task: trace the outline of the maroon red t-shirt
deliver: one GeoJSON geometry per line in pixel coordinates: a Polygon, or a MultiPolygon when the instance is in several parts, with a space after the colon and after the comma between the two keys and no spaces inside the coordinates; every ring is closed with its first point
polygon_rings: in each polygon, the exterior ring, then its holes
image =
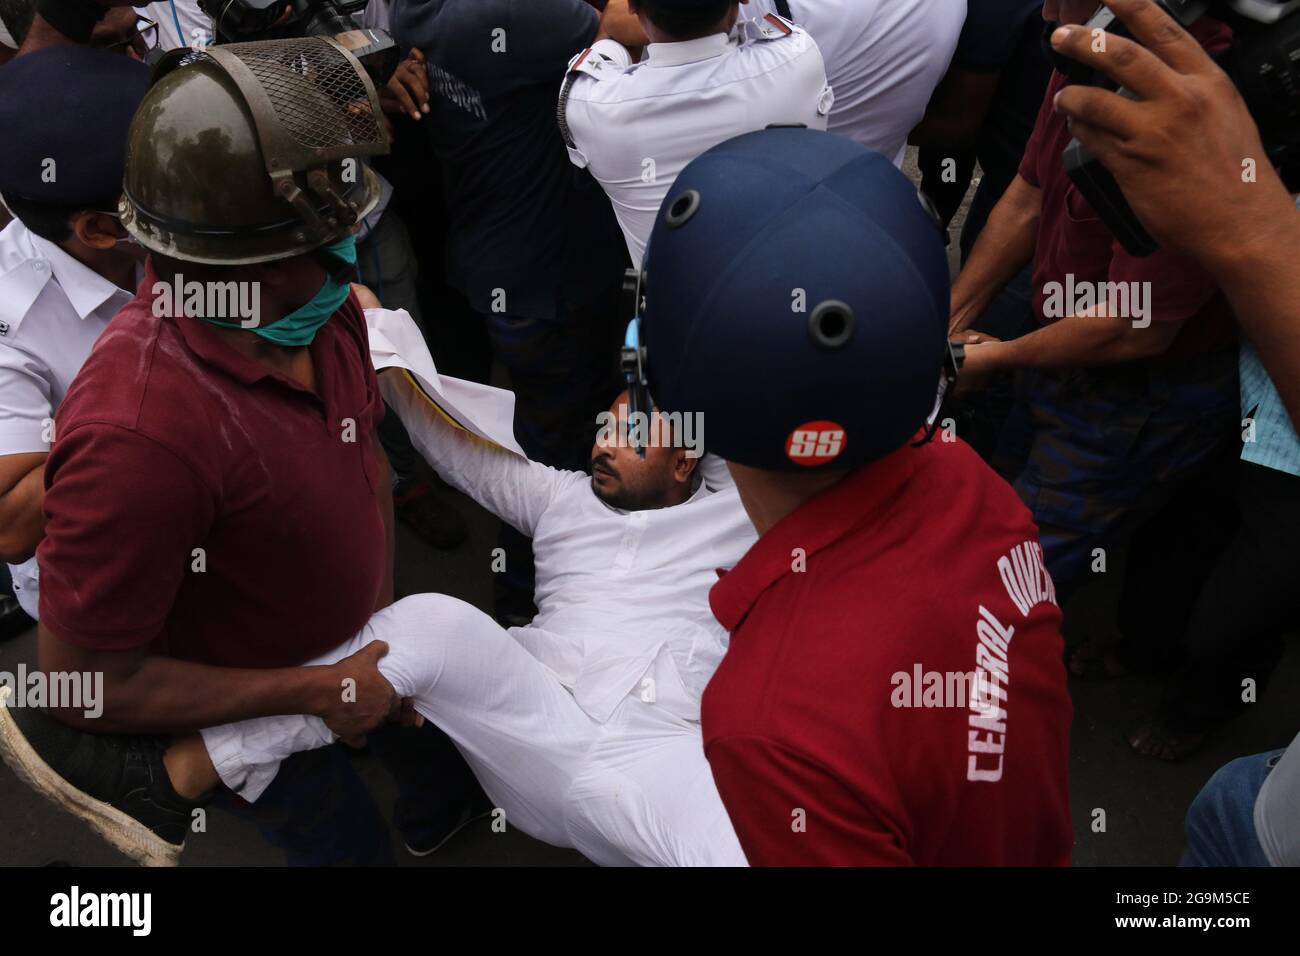
{"type": "Polygon", "coordinates": [[[750,865],[1067,865],[1073,843],[1067,784],[1068,740],[1072,711],[1062,659],[1061,618],[1030,515],[1012,490],[964,444],[935,442],[861,467],[772,527],[710,591],[712,611],[731,634],[730,648],[702,697],[704,747],[720,792],[750,865]]]}
{"type": "MultiPolygon", "coordinates": [[[[1062,157],[1072,138],[1065,116],[1052,108],[1056,96],[1068,81],[1064,75],[1054,72],[1019,170],[1020,176],[1043,192],[1033,277],[1033,305],[1040,322],[1045,325],[1073,313],[1075,303],[1088,304],[1079,292],[1085,284],[1093,286],[1093,299],[1101,289],[1096,283],[1151,283],[1147,286],[1126,286],[1144,296],[1152,323],[1185,322],[1173,343],[1157,360],[1163,362],[1230,348],[1235,339],[1234,320],[1226,300],[1209,274],[1190,258],[1162,250],[1142,259],[1126,252],[1066,173],[1062,157]]],[[[1227,47],[1232,31],[1217,21],[1201,20],[1190,31],[1212,53],[1227,47]]]]}
{"type": "Polygon", "coordinates": [[[353,297],[321,328],[310,348],[316,375],[315,393],[229,348],[211,328],[195,318],[158,318],[152,312],[154,273],[150,266],[136,297],[113,318],[78,375],[56,415],[54,444],[45,469],[46,535],[39,548],[41,622],[68,644],[107,652],[149,646],[160,654],[216,665],[258,667],[297,665],[339,645],[357,633],[374,609],[385,570],[385,533],[375,491],[380,472],[371,437],[384,409],[369,356],[364,316],[353,297]]]}

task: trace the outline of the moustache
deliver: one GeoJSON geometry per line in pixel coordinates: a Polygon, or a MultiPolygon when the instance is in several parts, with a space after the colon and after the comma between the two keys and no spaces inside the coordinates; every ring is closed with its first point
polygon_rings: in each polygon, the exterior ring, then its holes
{"type": "Polygon", "coordinates": [[[602,470],[609,473],[613,478],[617,479],[620,477],[617,470],[611,464],[612,458],[608,455],[600,455],[592,459],[592,466],[593,474],[598,467],[602,470]]]}

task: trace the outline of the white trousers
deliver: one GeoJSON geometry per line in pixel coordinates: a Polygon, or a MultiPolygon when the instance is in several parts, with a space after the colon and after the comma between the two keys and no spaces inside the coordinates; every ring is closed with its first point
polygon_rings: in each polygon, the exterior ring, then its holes
{"type": "MultiPolygon", "coordinates": [[[[408,597],[375,614],[355,639],[311,663],[328,664],[348,656],[374,640],[385,640],[390,648],[378,667],[400,696],[413,698],[415,709],[453,738],[495,806],[504,811],[506,823],[550,844],[575,848],[600,865],[747,865],[703,753],[701,728],[631,694],[604,725],[587,716],[558,678],[485,613],[458,599],[436,593],[408,597]]],[[[336,738],[318,717],[286,716],[251,720],[203,730],[205,745],[224,784],[254,802],[274,778],[279,762],[295,752],[328,745],[336,738]]]]}

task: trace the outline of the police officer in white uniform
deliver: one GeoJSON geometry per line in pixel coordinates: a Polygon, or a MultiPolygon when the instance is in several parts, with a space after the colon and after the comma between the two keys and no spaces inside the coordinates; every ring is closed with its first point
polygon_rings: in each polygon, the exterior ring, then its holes
{"type": "Polygon", "coordinates": [[[609,0],[595,44],[573,58],[560,94],[558,118],[574,165],[589,168],[611,200],[635,266],[639,267],[659,207],[679,172],[693,159],[722,141],[772,125],[801,125],[825,131],[834,98],[820,51],[808,33],[774,14],[758,20],[741,19],[741,8],[749,0],[609,0]],[[638,62],[639,45],[646,53],[638,62]]]}
{"type": "Polygon", "coordinates": [[[114,211],[122,186],[125,146],[130,120],[146,89],[149,68],[129,57],[93,48],[66,46],[19,55],[0,72],[0,197],[15,218],[0,234],[0,558],[10,565],[15,596],[27,614],[37,617],[37,570],[34,552],[43,534],[43,470],[52,439],[54,414],[94,344],[115,313],[133,296],[143,250],[126,237],[114,211]]]}
{"type": "Polygon", "coordinates": [[[836,97],[827,130],[847,137],[894,160],[897,166],[903,162],[908,134],[921,121],[931,96],[948,69],[967,14],[967,0],[750,0],[753,17],[775,12],[806,29],[820,47],[836,97]]]}

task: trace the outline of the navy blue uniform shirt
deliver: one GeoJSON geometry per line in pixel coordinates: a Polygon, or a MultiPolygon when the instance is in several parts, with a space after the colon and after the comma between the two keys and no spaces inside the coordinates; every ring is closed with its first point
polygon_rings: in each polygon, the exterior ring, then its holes
{"type": "Polygon", "coordinates": [[[431,113],[423,122],[442,165],[448,217],[448,278],[481,314],[493,311],[526,318],[554,320],[567,308],[584,306],[621,279],[624,262],[623,242],[607,198],[588,172],[571,166],[556,122],[556,100],[570,58],[594,41],[599,19],[596,10],[582,0],[397,0],[393,9],[393,30],[402,46],[422,49],[428,61],[431,113]]]}

